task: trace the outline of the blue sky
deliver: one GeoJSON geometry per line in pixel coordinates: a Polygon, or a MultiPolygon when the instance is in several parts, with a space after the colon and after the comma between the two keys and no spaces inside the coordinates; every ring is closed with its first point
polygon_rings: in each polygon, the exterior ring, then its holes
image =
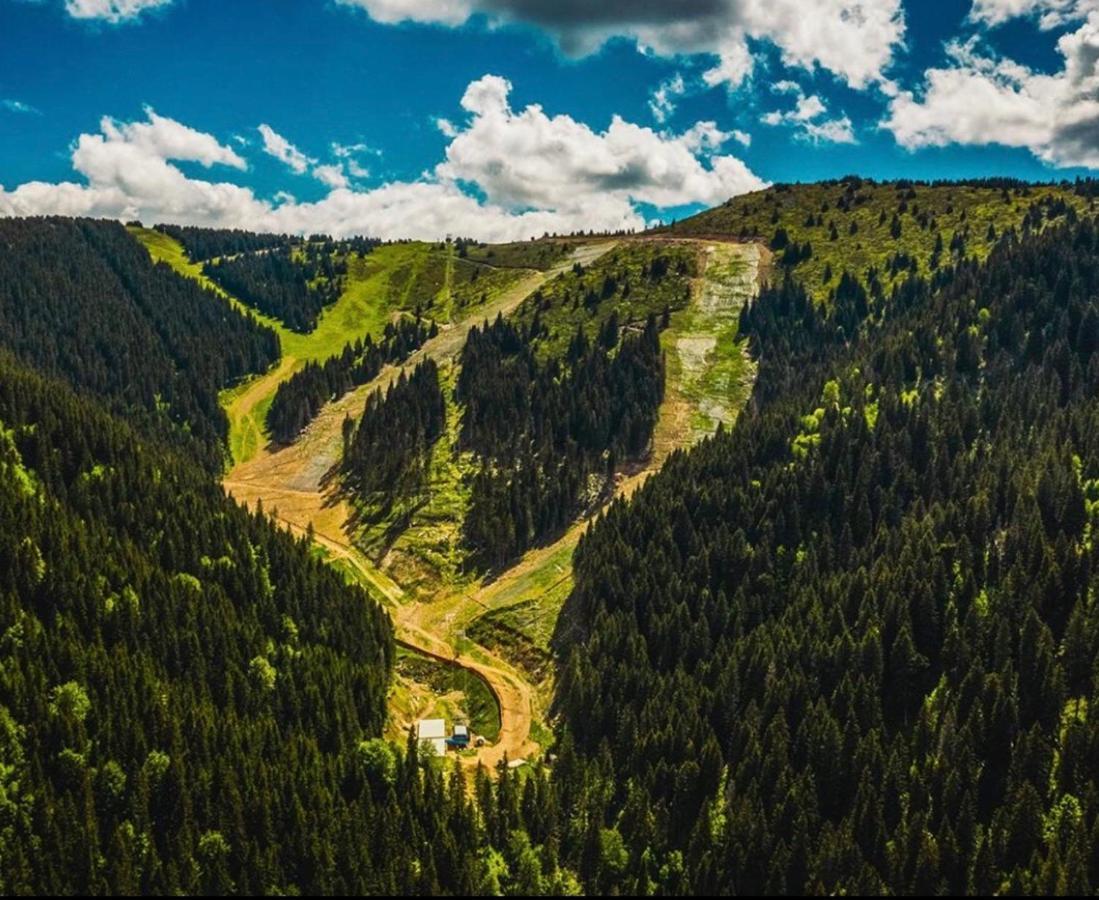
{"type": "Polygon", "coordinates": [[[430,237],[449,231],[498,239],[572,228],[640,227],[653,217],[680,215],[772,181],[812,181],[854,172],[877,178],[945,178],[1003,174],[1042,180],[1088,174],[1099,162],[1099,0],[688,0],[654,5],[648,0],[171,0],[0,0],[0,214],[71,213],[286,230],[430,237]]]}

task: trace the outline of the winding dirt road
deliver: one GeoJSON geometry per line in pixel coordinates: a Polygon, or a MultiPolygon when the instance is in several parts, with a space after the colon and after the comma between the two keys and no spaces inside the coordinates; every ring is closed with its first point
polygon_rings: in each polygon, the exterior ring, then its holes
{"type": "MultiPolygon", "coordinates": [[[[299,536],[312,529],[314,540],[334,558],[343,561],[369,590],[387,603],[394,622],[397,641],[410,649],[473,672],[487,684],[501,711],[501,726],[497,742],[462,760],[470,766],[482,763],[492,771],[502,759],[523,759],[537,751],[538,745],[530,739],[533,710],[533,689],[517,669],[479,645],[459,657],[451,644],[417,622],[425,605],[408,603],[404,590],[353,545],[344,530],[352,511],[326,480],[339,458],[342,445],[342,423],[346,415],[358,418],[370,393],[387,388],[401,373],[430,358],[438,362],[456,359],[473,327],[500,314],[508,316],[534,291],[578,262],[586,266],[616,246],[612,240],[581,245],[562,262],[543,272],[532,273],[468,318],[443,330],[400,365],[389,365],[372,381],[327,406],[291,447],[265,447],[246,463],[236,466],[223,481],[224,488],[233,497],[253,508],[259,505],[299,536]]],[[[255,404],[262,401],[293,368],[284,361],[241,395],[241,402],[255,404]]]]}
{"type": "MultiPolygon", "coordinates": [[[[578,522],[554,545],[535,549],[493,582],[472,591],[445,591],[428,602],[413,602],[403,589],[351,543],[344,529],[352,513],[326,478],[338,461],[342,445],[342,423],[346,415],[358,418],[370,393],[389,386],[402,372],[431,357],[439,363],[457,358],[472,327],[499,314],[508,315],[530,294],[577,262],[587,265],[617,245],[613,240],[579,246],[567,259],[545,272],[533,273],[464,321],[448,327],[399,366],[388,366],[374,381],[327,405],[293,445],[279,448],[268,446],[229,473],[223,483],[228,494],[254,508],[259,505],[300,536],[312,531],[313,538],[333,559],[341,561],[372,593],[385,601],[392,617],[398,643],[417,652],[470,671],[485,681],[500,707],[501,726],[497,742],[462,760],[466,766],[484,765],[492,772],[500,761],[526,759],[539,749],[530,735],[537,693],[524,674],[489,650],[465,639],[465,627],[487,610],[501,605],[500,595],[562,551],[574,546],[589,521],[578,522]],[[469,648],[459,655],[456,644],[469,648]]],[[[631,495],[675,448],[694,442],[698,436],[689,426],[690,410],[684,397],[671,384],[654,437],[654,453],[645,468],[620,478],[614,495],[631,495]]],[[[752,244],[735,250],[730,242],[697,241],[705,263],[690,306],[705,309],[717,289],[705,275],[715,256],[740,256],[748,267],[747,279],[754,284],[761,264],[760,252],[752,244]]],[[[292,368],[285,361],[241,395],[240,402],[258,404],[292,368]]]]}

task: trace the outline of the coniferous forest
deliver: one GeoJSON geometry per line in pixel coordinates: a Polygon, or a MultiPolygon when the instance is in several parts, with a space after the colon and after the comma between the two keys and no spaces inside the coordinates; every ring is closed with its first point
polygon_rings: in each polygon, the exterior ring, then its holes
{"type": "Polygon", "coordinates": [[[111,408],[177,439],[185,433],[196,440],[193,449],[220,464],[228,422],[218,403],[217,391],[249,374],[263,370],[280,356],[278,335],[232,308],[227,301],[149,260],[149,254],[115,222],[46,218],[29,220],[0,219],[0,344],[35,369],[105,401],[111,408]]]}
{"type": "Polygon", "coordinates": [[[222,258],[204,263],[203,272],[236,297],[267,315],[278,319],[291,330],[306,333],[316,327],[318,317],[324,308],[337,300],[343,288],[343,278],[346,274],[346,261],[335,258],[325,242],[319,245],[307,243],[299,247],[281,244],[257,252],[222,258]]]}
{"type": "Polygon", "coordinates": [[[426,458],[445,428],[445,400],[440,389],[437,364],[430,359],[417,366],[410,376],[402,372],[383,394],[378,390],[368,398],[365,409],[358,424],[348,419],[344,424],[345,448],[343,458],[346,482],[359,500],[380,515],[386,514],[396,500],[414,494],[422,485],[426,469],[426,458]]]}
{"type": "MultiPolygon", "coordinates": [[[[119,224],[76,219],[0,219],[0,862],[2,893],[735,894],[1094,894],[1099,884],[1099,549],[1099,225],[1075,205],[1047,199],[981,235],[986,254],[935,246],[929,218],[918,257],[903,245],[916,213],[893,211],[902,231],[886,262],[842,269],[839,245],[812,243],[792,226],[758,295],[740,310],[738,336],[755,365],[751,397],[735,425],[675,454],[627,499],[611,502],[584,533],[573,557],[571,590],[556,622],[543,758],[494,772],[431,759],[385,730],[397,684],[395,617],[326,561],[320,549],[222,491],[228,423],[218,392],[269,368],[281,355],[277,334],[150,256],[119,224]],[[825,296],[804,275],[836,262],[825,296]]],[[[462,335],[449,369],[429,358],[398,374],[344,425],[341,478],[360,515],[381,520],[430,491],[428,475],[446,437],[466,468],[462,540],[475,574],[500,569],[609,499],[615,472],[648,456],[670,372],[660,338],[690,296],[688,251],[657,241],[573,269],[513,310],[462,335]]],[[[167,228],[235,294],[294,328],[310,329],[352,259],[375,245],[167,228]]],[[[439,334],[433,323],[405,318],[282,383],[265,417],[274,440],[291,442],[329,400],[368,382],[439,334]]],[[[754,198],[732,212],[772,221],[770,200],[754,198]]],[[[828,187],[856,209],[864,183],[828,187]]],[[[907,203],[909,188],[872,188],[907,203]]]]}
{"type": "Polygon", "coordinates": [[[646,453],[664,390],[664,371],[656,317],[650,316],[639,334],[620,334],[616,319],[610,318],[593,346],[582,327],[577,330],[562,360],[538,361],[534,345],[542,330],[538,318],[526,330],[501,319],[472,330],[462,353],[456,398],[464,407],[459,446],[474,452],[484,463],[473,482],[470,509],[465,522],[465,539],[474,551],[474,561],[492,567],[508,562],[537,541],[563,529],[605,486],[603,482],[614,475],[616,465],[646,453]]]}
{"type": "Polygon", "coordinates": [[[266,417],[266,422],[272,438],[279,443],[291,443],[315,417],[326,403],[339,398],[354,388],[372,381],[387,363],[402,362],[428,339],[438,334],[438,327],[434,322],[429,325],[421,319],[410,320],[403,318],[387,325],[381,339],[377,344],[370,334],[352,344],[347,344],[339,355],[331,357],[322,363],[311,362],[278,387],[266,417]]]}

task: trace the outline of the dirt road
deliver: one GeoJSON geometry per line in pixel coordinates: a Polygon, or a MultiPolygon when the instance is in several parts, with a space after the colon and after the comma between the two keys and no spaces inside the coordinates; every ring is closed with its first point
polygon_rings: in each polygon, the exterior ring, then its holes
{"type": "MultiPolygon", "coordinates": [[[[297,534],[306,534],[311,525],[314,539],[333,557],[346,563],[362,582],[389,605],[398,642],[417,651],[474,672],[486,682],[500,706],[501,726],[498,741],[463,759],[471,765],[481,762],[491,769],[506,756],[511,760],[525,758],[538,749],[530,737],[533,706],[533,689],[512,666],[478,645],[459,657],[445,638],[422,627],[416,622],[415,606],[407,605],[404,590],[352,545],[343,529],[352,512],[325,478],[339,460],[342,444],[342,423],[346,415],[358,418],[370,393],[389,386],[402,372],[429,358],[440,362],[458,357],[472,327],[501,314],[507,316],[538,288],[579,262],[585,266],[613,248],[613,240],[579,246],[567,259],[546,271],[531,274],[462,322],[446,328],[399,366],[387,366],[372,382],[327,405],[296,442],[288,447],[266,446],[249,461],[234,468],[222,482],[229,495],[253,508],[258,504],[297,534]]],[[[242,402],[255,406],[291,370],[292,364],[284,363],[250,389],[242,402]]]]}
{"type": "MultiPolygon", "coordinates": [[[[530,294],[578,261],[586,265],[611,249],[616,242],[606,241],[579,246],[569,258],[548,271],[530,275],[464,321],[448,327],[399,366],[388,366],[374,381],[327,405],[292,447],[265,447],[245,464],[235,467],[223,481],[230,495],[254,508],[258,504],[297,534],[306,534],[311,527],[314,540],[389,606],[398,642],[413,650],[475,673],[487,684],[500,706],[501,726],[497,742],[462,760],[471,767],[481,762],[492,771],[502,759],[524,759],[537,752],[538,744],[530,738],[537,693],[521,671],[465,636],[465,627],[488,609],[496,608],[525,587],[526,581],[574,547],[589,521],[578,522],[555,544],[533,550],[513,567],[486,586],[440,594],[429,602],[412,602],[402,588],[353,545],[344,530],[352,512],[326,478],[338,461],[342,444],[342,423],[346,415],[358,418],[370,393],[385,388],[404,371],[429,358],[441,362],[457,358],[472,327],[499,314],[508,315],[530,294]]],[[[614,496],[631,495],[673,450],[699,439],[698,429],[690,427],[692,403],[673,383],[661,408],[652,457],[644,468],[619,478],[614,496]]],[[[732,294],[715,282],[715,259],[727,263],[736,255],[747,267],[741,278],[754,284],[762,260],[757,249],[701,240],[703,267],[691,304],[692,313],[729,313],[712,305],[731,301],[732,294]]],[[[285,362],[262,380],[268,392],[278,385],[277,373],[290,371],[285,362]]],[[[254,405],[264,399],[258,384],[244,402],[254,405]]]]}

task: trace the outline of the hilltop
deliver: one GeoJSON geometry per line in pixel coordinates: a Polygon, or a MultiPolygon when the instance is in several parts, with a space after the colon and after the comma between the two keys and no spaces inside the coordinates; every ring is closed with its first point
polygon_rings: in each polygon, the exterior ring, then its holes
{"type": "Polygon", "coordinates": [[[1093,182],[1035,184],[1005,179],[931,183],[907,181],[878,182],[853,176],[839,180],[808,184],[782,184],[731,199],[719,206],[657,230],[652,233],[688,237],[723,237],[764,242],[776,255],[776,270],[793,273],[818,301],[826,301],[834,294],[844,273],[849,273],[871,289],[875,282],[886,297],[898,283],[912,275],[927,276],[962,257],[984,260],[1005,234],[1025,235],[1095,210],[1093,182]]]}

